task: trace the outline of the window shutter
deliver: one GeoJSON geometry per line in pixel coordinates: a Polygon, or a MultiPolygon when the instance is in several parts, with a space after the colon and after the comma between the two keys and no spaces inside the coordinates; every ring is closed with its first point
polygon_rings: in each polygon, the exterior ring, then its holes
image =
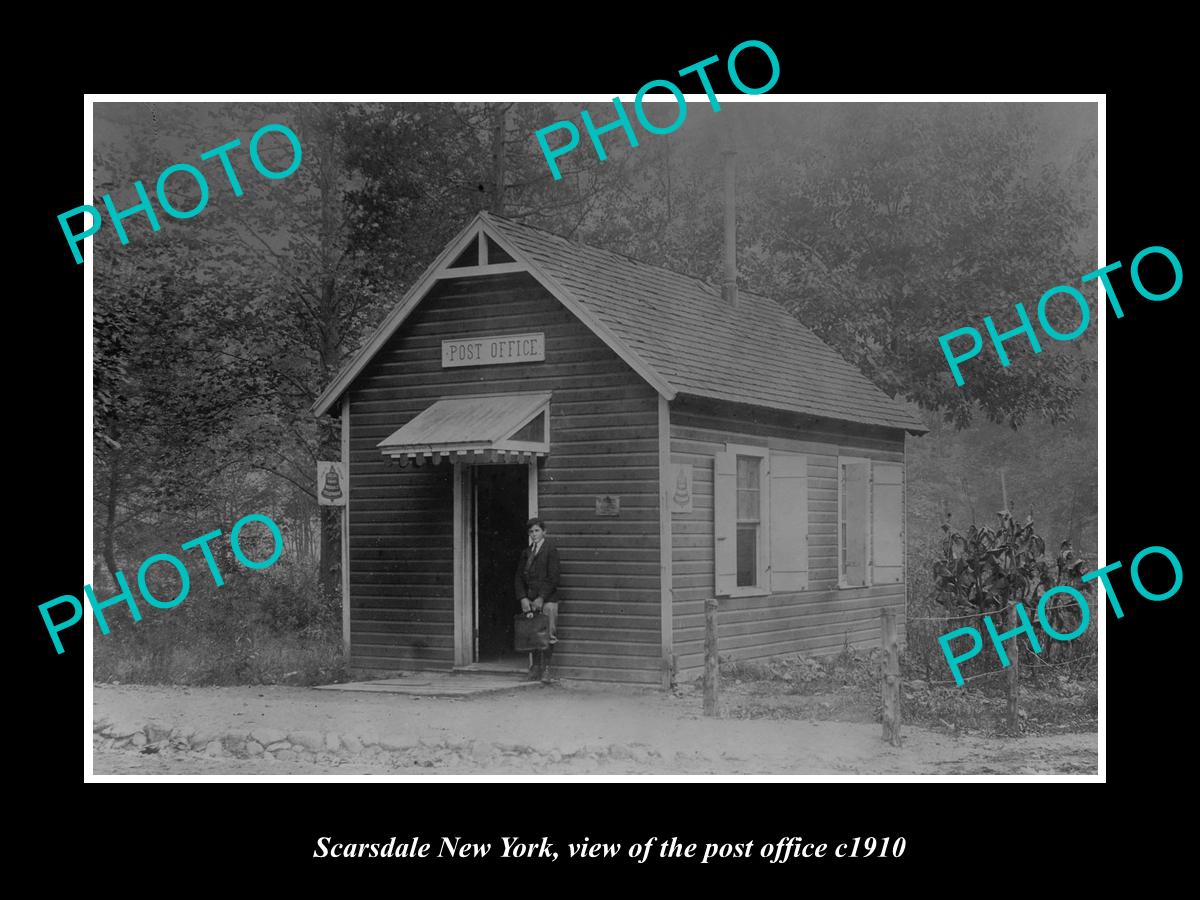
{"type": "Polygon", "coordinates": [[[728,596],[736,589],[737,571],[736,548],[737,481],[736,454],[729,451],[718,451],[714,457],[714,536],[715,592],[717,596],[728,596]]]}
{"type": "Polygon", "coordinates": [[[843,506],[843,551],[845,555],[844,582],[846,586],[862,586],[866,584],[867,548],[867,514],[869,463],[847,463],[844,467],[843,506]]]}
{"type": "Polygon", "coordinates": [[[872,500],[872,520],[873,548],[872,582],[877,585],[902,582],[904,561],[902,493],[903,467],[896,464],[875,463],[873,469],[872,500]]]}
{"type": "Polygon", "coordinates": [[[807,455],[772,451],[770,473],[770,582],[772,592],[790,592],[806,590],[808,583],[807,455]]]}

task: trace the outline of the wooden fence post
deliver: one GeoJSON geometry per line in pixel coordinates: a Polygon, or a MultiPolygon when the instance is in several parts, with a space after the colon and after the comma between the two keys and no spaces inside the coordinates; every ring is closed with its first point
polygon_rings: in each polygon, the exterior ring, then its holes
{"type": "Polygon", "coordinates": [[[717,629],[717,620],[718,600],[709,598],[705,603],[705,662],[703,684],[703,711],[706,716],[718,716],[719,668],[717,629]]]}
{"type": "Polygon", "coordinates": [[[882,627],[882,646],[884,653],[882,678],[883,740],[895,746],[901,746],[901,678],[898,641],[896,625],[896,614],[894,609],[885,608],[881,611],[882,627]]]}
{"type": "MultiPolygon", "coordinates": [[[[1008,726],[1010,733],[1014,736],[1019,735],[1019,666],[1020,644],[1016,641],[1008,669],[1007,694],[1007,702],[1008,726]]],[[[1016,600],[1010,603],[1008,614],[1008,626],[1010,630],[1018,628],[1020,623],[1016,609],[1016,600]]]]}

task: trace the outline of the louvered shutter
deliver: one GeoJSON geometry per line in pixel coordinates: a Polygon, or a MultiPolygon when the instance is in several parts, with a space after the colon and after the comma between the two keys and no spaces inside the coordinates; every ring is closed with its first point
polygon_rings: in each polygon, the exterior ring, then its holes
{"type": "Polygon", "coordinates": [[[728,596],[735,590],[737,577],[736,542],[737,481],[736,454],[729,451],[719,451],[715,454],[714,467],[714,530],[715,592],[717,596],[728,596]]]}
{"type": "Polygon", "coordinates": [[[808,548],[807,455],[772,451],[770,463],[770,584],[772,592],[790,592],[806,590],[808,586],[808,548]]]}
{"type": "Polygon", "coordinates": [[[843,566],[844,571],[843,582],[846,586],[862,586],[866,584],[867,566],[867,522],[868,482],[870,466],[867,462],[844,463],[843,469],[842,502],[843,509],[841,515],[843,566]]]}
{"type": "Polygon", "coordinates": [[[876,462],[873,467],[872,488],[872,584],[900,583],[903,579],[904,552],[903,535],[903,466],[876,462]]]}

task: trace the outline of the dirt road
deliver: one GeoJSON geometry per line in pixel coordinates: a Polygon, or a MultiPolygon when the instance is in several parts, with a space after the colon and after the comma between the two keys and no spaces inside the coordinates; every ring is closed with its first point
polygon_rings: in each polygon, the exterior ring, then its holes
{"type": "Polygon", "coordinates": [[[202,688],[96,685],[94,689],[95,775],[166,774],[295,775],[345,774],[416,775],[529,773],[531,769],[560,774],[768,774],[807,777],[862,774],[1095,774],[1097,763],[1097,734],[1081,733],[1016,739],[958,738],[907,727],[901,749],[882,744],[878,724],[704,718],[698,697],[621,688],[565,685],[462,699],[323,691],[294,687],[202,688]]]}

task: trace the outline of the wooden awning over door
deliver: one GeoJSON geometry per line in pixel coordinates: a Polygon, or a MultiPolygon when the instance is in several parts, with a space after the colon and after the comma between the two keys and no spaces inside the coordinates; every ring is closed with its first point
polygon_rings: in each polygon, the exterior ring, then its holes
{"type": "Polygon", "coordinates": [[[402,465],[437,464],[444,460],[477,464],[524,463],[549,453],[549,412],[550,392],[491,394],[439,399],[378,445],[382,454],[396,460],[402,465]]]}

